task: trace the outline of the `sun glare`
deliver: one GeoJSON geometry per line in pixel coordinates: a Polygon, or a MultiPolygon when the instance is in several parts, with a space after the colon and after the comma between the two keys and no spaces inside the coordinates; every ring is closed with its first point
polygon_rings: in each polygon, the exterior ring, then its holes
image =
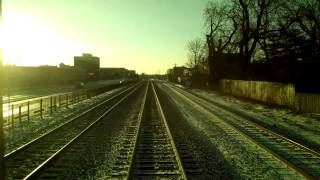
{"type": "Polygon", "coordinates": [[[62,60],[66,60],[65,58],[69,58],[68,60],[71,61],[70,58],[75,55],[80,54],[86,50],[84,46],[69,39],[58,33],[51,27],[42,22],[38,19],[29,15],[21,13],[11,11],[4,13],[3,18],[3,24],[1,28],[1,46],[3,50],[3,58],[5,64],[13,64],[26,66],[49,65],[55,65],[59,64],[62,60]]]}

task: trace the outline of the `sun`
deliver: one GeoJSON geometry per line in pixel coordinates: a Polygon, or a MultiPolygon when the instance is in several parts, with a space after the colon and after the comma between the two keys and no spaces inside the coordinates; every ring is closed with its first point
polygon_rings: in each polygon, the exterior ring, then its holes
{"type": "Polygon", "coordinates": [[[3,23],[1,29],[0,45],[3,52],[3,58],[4,64],[13,64],[25,66],[52,65],[57,65],[65,58],[84,52],[86,48],[81,44],[75,42],[65,37],[60,33],[59,33],[53,28],[39,19],[30,15],[19,12],[11,11],[6,11],[3,15],[3,23]]]}

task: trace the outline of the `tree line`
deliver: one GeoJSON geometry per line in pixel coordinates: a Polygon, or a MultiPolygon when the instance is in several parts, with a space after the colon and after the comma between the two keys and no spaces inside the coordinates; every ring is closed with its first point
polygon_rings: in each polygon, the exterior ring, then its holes
{"type": "Polygon", "coordinates": [[[247,79],[255,75],[249,73],[250,63],[259,62],[265,69],[269,69],[269,74],[273,66],[280,62],[287,65],[301,63],[320,63],[320,0],[226,0],[224,1],[209,1],[203,12],[203,16],[205,24],[205,36],[202,38],[197,38],[188,42],[186,47],[188,51],[188,66],[194,69],[194,74],[208,73],[209,84],[216,85],[221,77],[219,74],[219,60],[222,60],[228,54],[233,54],[237,60],[235,62],[237,70],[234,72],[237,79],[247,79]]]}

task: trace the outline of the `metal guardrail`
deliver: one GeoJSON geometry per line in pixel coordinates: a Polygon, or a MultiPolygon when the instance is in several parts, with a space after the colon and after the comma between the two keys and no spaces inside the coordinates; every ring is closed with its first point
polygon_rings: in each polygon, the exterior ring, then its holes
{"type": "Polygon", "coordinates": [[[115,84],[97,88],[85,89],[67,93],[61,93],[52,95],[29,99],[11,103],[3,104],[4,126],[7,127],[13,127],[17,125],[22,125],[22,121],[30,122],[31,118],[37,117],[42,118],[46,115],[54,113],[54,112],[63,108],[68,108],[73,105],[79,102],[90,98],[98,95],[105,92],[119,87],[131,83],[130,82],[115,84]]]}

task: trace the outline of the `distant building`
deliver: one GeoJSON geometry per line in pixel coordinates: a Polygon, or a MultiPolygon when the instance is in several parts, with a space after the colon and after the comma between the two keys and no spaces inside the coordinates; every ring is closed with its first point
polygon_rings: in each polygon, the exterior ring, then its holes
{"type": "Polygon", "coordinates": [[[57,66],[51,65],[41,65],[37,67],[48,68],[57,68],[57,66]]]}
{"type": "Polygon", "coordinates": [[[173,82],[181,83],[182,84],[186,83],[186,81],[188,81],[192,75],[192,70],[193,69],[189,68],[183,66],[179,67],[177,66],[173,68],[168,70],[168,79],[173,82]]]}
{"type": "Polygon", "coordinates": [[[84,70],[88,79],[95,79],[99,76],[100,62],[100,58],[98,57],[92,56],[92,54],[84,53],[83,52],[82,56],[75,56],[74,59],[74,67],[80,69],[84,70]]]}
{"type": "Polygon", "coordinates": [[[131,78],[135,78],[136,76],[136,72],[133,70],[129,70],[125,68],[100,68],[100,79],[119,79],[124,78],[126,79],[131,78]]]}
{"type": "Polygon", "coordinates": [[[59,66],[59,68],[74,68],[74,66],[67,65],[63,63],[60,63],[59,66]]]}
{"type": "Polygon", "coordinates": [[[128,70],[128,77],[131,78],[135,78],[137,75],[135,70],[128,70]]]}

